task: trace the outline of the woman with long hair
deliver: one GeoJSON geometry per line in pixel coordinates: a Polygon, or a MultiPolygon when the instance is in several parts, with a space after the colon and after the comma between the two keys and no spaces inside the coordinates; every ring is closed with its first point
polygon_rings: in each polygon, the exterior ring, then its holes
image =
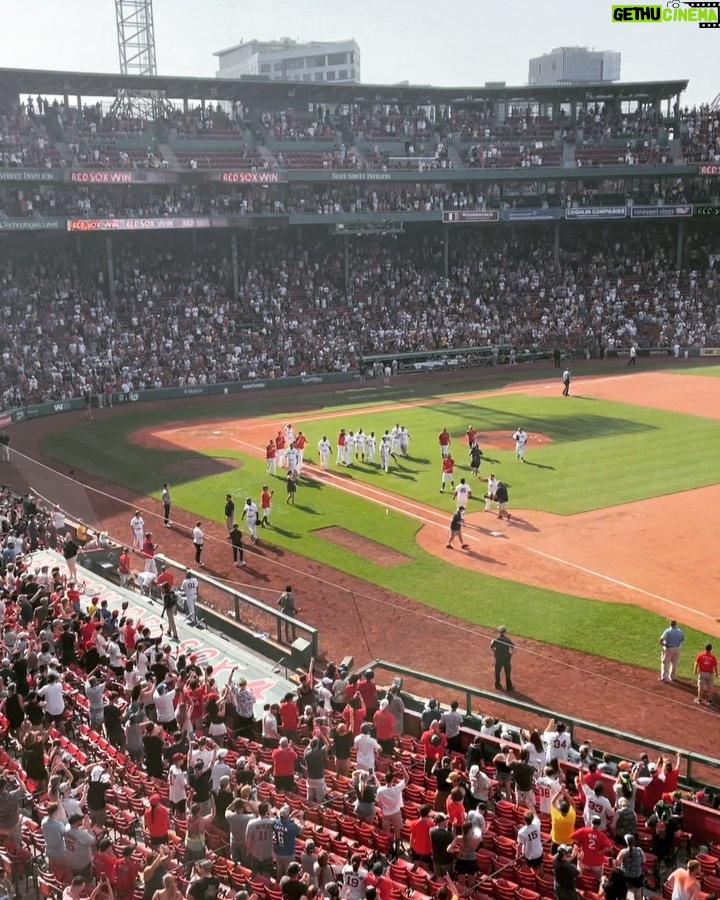
{"type": "Polygon", "coordinates": [[[354,807],[355,813],[360,820],[368,824],[373,824],[376,816],[375,802],[376,798],[376,787],[371,775],[367,771],[360,769],[356,769],[353,775],[353,788],[356,794],[356,801],[354,807]]]}

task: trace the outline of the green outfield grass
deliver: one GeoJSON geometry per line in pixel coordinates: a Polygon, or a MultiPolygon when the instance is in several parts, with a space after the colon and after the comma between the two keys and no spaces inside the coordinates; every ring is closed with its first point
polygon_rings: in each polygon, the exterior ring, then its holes
{"type": "Polygon", "coordinates": [[[720,365],[703,365],[702,367],[681,365],[680,367],[676,368],[668,369],[669,373],[675,374],[720,377],[720,365]]]}
{"type": "MultiPolygon", "coordinates": [[[[555,467],[546,469],[517,463],[511,451],[489,453],[510,485],[514,504],[565,512],[647,496],[667,490],[667,460],[673,460],[672,490],[713,482],[708,461],[700,459],[702,447],[718,440],[720,423],[620,404],[586,400],[505,395],[472,402],[443,399],[422,408],[407,407],[402,419],[412,432],[411,459],[405,463],[404,479],[364,472],[365,479],[443,507],[451,505],[437,494],[438,432],[445,424],[459,439],[470,421],[486,430],[513,430],[518,424],[554,437],[555,444],[528,449],[528,460],[555,467]]],[[[657,639],[665,624],[665,618],[631,606],[583,599],[459,569],[420,550],[414,538],[419,523],[364,500],[319,483],[301,483],[295,509],[285,506],[283,480],[277,478],[273,531],[267,535],[273,543],[476,624],[492,627],[503,621],[515,634],[649,668],[657,666],[657,639]],[[326,541],[313,532],[332,523],[373,539],[408,555],[408,562],[390,569],[326,541]]],[[[68,429],[45,440],[46,455],[157,498],[169,464],[194,455],[187,451],[158,452],[127,442],[127,431],[163,421],[233,415],[227,404],[208,404],[183,410],[174,404],[158,415],[135,407],[130,428],[127,416],[97,418],[92,426],[68,429]]],[[[200,479],[173,480],[174,506],[193,511],[202,519],[221,521],[225,493],[232,493],[238,501],[257,494],[266,477],[264,462],[240,453],[236,445],[215,451],[215,456],[241,458],[244,466],[200,479]]],[[[324,429],[335,441],[334,425],[380,431],[397,421],[396,414],[377,413],[377,422],[356,421],[351,411],[317,424],[295,412],[272,420],[288,418],[316,439],[324,429]]],[[[700,647],[709,637],[688,628],[688,647],[700,647]]],[[[479,546],[477,550],[492,559],[492,541],[479,546]]],[[[690,653],[683,658],[682,673],[690,676],[690,653]]],[[[242,416],[252,414],[244,404],[242,416]]],[[[339,401],[345,406],[348,392],[339,401]]]]}
{"type": "MultiPolygon", "coordinates": [[[[438,432],[446,426],[454,441],[451,448],[457,463],[456,482],[464,475],[472,486],[465,432],[470,424],[482,431],[504,432],[507,450],[484,449],[488,460],[481,468],[481,476],[492,471],[509,485],[511,506],[560,514],[571,514],[717,483],[717,469],[708,458],[706,447],[720,445],[720,421],[613,402],[561,396],[538,398],[517,393],[472,401],[446,399],[423,406],[409,406],[397,412],[363,413],[347,410],[330,419],[315,420],[294,414],[291,421],[310,438],[308,458],[315,458],[317,440],[325,433],[334,445],[340,428],[381,434],[398,422],[408,428],[411,436],[409,459],[399,458],[387,476],[375,465],[356,462],[347,471],[355,478],[445,510],[452,504],[439,495],[441,476],[438,432]],[[518,463],[510,436],[520,424],[532,435],[547,435],[553,442],[540,443],[532,436],[526,451],[526,465],[518,463]],[[667,476],[667,460],[682,460],[670,480],[667,476]]],[[[276,429],[268,428],[268,439],[276,429]]]]}

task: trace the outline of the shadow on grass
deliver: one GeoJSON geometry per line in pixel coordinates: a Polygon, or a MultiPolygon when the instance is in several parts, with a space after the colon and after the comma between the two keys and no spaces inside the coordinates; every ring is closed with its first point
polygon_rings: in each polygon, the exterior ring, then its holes
{"type": "MultiPolygon", "coordinates": [[[[272,529],[275,532],[291,539],[298,539],[302,537],[299,533],[293,532],[273,524],[272,529]]],[[[263,548],[271,551],[272,552],[276,552],[280,549],[267,544],[263,544],[263,548]]]]}
{"type": "Polygon", "coordinates": [[[296,503],[295,508],[299,510],[307,513],[313,515],[317,515],[319,514],[314,508],[301,504],[296,503]]]}
{"type": "Polygon", "coordinates": [[[531,466],[541,469],[556,471],[555,467],[551,465],[547,465],[535,462],[526,459],[524,464],[531,466]]]}

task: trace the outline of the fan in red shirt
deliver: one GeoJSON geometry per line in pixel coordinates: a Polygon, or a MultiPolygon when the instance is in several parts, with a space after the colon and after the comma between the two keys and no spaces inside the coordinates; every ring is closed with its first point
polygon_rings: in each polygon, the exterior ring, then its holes
{"type": "Polygon", "coordinates": [[[136,646],[136,632],[133,619],[127,619],[124,624],[122,633],[123,637],[123,642],[127,656],[131,655],[134,651],[136,646]]]}
{"type": "Polygon", "coordinates": [[[93,870],[95,878],[98,883],[102,880],[102,876],[105,875],[110,883],[114,884],[116,876],[117,860],[113,850],[113,846],[112,841],[108,838],[104,838],[100,842],[96,853],[93,860],[93,870]]]}
{"type": "Polygon", "coordinates": [[[674,767],[672,762],[669,758],[664,757],[661,769],[664,782],[664,792],[668,793],[672,793],[677,790],[680,771],[679,767],[681,762],[679,752],[676,757],[674,767]]]}
{"type": "Polygon", "coordinates": [[[374,680],[374,674],[372,670],[366,670],[363,677],[358,684],[358,692],[361,696],[366,710],[366,720],[371,722],[375,713],[379,708],[379,703],[377,695],[377,689],[374,680]]]}
{"type": "Polygon", "coordinates": [[[444,428],[438,436],[438,442],[441,450],[441,454],[444,458],[450,455],[450,450],[451,438],[446,428],[444,428]]]}
{"type": "Polygon", "coordinates": [[[360,734],[362,724],[365,722],[365,708],[360,694],[358,693],[350,700],[342,712],[342,719],[349,731],[356,737],[360,734]]]}
{"type": "Polygon", "coordinates": [[[266,470],[268,474],[275,475],[276,473],[276,455],[277,451],[275,442],[272,438],[265,448],[266,458],[266,470]]]}
{"type": "Polygon", "coordinates": [[[385,755],[392,755],[395,745],[395,738],[397,734],[395,719],[393,715],[388,710],[388,700],[384,699],[380,703],[380,707],[373,717],[373,723],[375,727],[375,736],[385,755]]]}
{"type": "Polygon", "coordinates": [[[440,731],[440,724],[437,719],[431,723],[430,728],[421,735],[420,742],[425,754],[425,773],[429,775],[435,762],[444,755],[445,748],[447,745],[447,738],[440,731]]]}
{"type": "Polygon", "coordinates": [[[277,790],[283,792],[294,792],[296,788],[294,779],[296,762],[298,757],[295,751],[289,745],[289,740],[285,737],[281,737],[279,741],[279,746],[272,751],[273,779],[277,790]]]}
{"type": "Polygon", "coordinates": [[[424,804],[419,807],[419,818],[410,822],[410,847],[413,860],[430,865],[432,861],[432,847],[430,837],[430,830],[434,827],[434,823],[430,816],[430,805],[424,804]]]}
{"type": "Polygon", "coordinates": [[[454,471],[455,461],[451,455],[443,457],[442,464],[442,474],[441,493],[444,493],[445,485],[449,483],[453,491],[455,486],[454,481],[454,471]]]}
{"type": "Polygon", "coordinates": [[[133,858],[133,853],[135,849],[134,845],[123,846],[121,859],[117,861],[116,876],[116,881],[114,884],[116,900],[132,900],[132,896],[140,873],[144,867],[144,861],[143,863],[133,858]]]}
{"type": "Polygon", "coordinates": [[[601,822],[600,817],[593,817],[591,826],[578,829],[572,834],[572,841],[581,848],[580,867],[582,873],[590,872],[598,877],[602,876],[603,866],[613,845],[609,837],[596,826],[601,822]]]}
{"type": "Polygon", "coordinates": [[[278,430],[275,440],[277,455],[277,464],[282,468],[285,464],[285,453],[286,441],[282,432],[278,430]]]}
{"type": "Polygon", "coordinates": [[[171,827],[169,812],[168,808],[161,803],[161,798],[159,794],[153,794],[150,798],[150,808],[145,811],[144,816],[145,827],[150,837],[150,844],[157,846],[168,843],[168,833],[171,827]]]}
{"type": "Polygon", "coordinates": [[[299,714],[297,705],[294,694],[290,692],[285,695],[279,707],[282,721],[281,734],[292,741],[298,741],[298,724],[299,714]]]}

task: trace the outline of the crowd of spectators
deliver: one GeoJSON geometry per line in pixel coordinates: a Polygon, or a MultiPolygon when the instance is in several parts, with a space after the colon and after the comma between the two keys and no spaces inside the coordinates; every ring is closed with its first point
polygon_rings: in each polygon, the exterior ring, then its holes
{"type": "Polygon", "coordinates": [[[292,109],[288,109],[277,111],[264,111],[259,113],[261,121],[269,137],[277,141],[329,140],[336,141],[336,131],[329,119],[322,119],[322,106],[316,116],[301,115],[292,109]]]}
{"type": "Polygon", "coordinates": [[[684,156],[691,162],[706,163],[720,163],[720,111],[712,109],[707,104],[685,110],[682,118],[681,135],[684,156]]]}
{"type": "MultiPolygon", "coordinates": [[[[82,536],[60,509],[42,510],[31,495],[21,497],[0,493],[0,626],[4,656],[0,662],[0,721],[5,739],[0,754],[0,857],[6,865],[8,897],[31,865],[42,895],[130,900],[141,891],[146,900],[209,900],[239,889],[236,899],[299,900],[367,900],[400,897],[410,888],[440,900],[450,900],[446,875],[467,887],[502,867],[504,885],[555,898],[568,856],[580,859],[571,884],[593,892],[622,878],[627,889],[664,874],[673,882],[678,850],[690,856],[692,836],[683,830],[683,800],[714,806],[712,792],[680,790],[680,757],[621,759],[595,751],[590,740],[577,747],[563,721],[551,719],[544,728],[521,729],[485,715],[479,728],[469,733],[457,700],[445,707],[432,698],[419,716],[408,713],[399,685],[379,687],[372,671],[351,672],[345,664],[319,663],[277,702],[258,703],[250,684],[233,669],[224,684],[198,651],[186,652],[172,630],[134,616],[129,601],[118,598],[118,608],[86,591],[71,565],[35,565],[33,553],[57,542],[76,545],[82,536]]],[[[707,891],[714,886],[716,860],[698,875],[707,891]]],[[[163,572],[165,595],[175,595],[173,574],[163,572]]]]}
{"type": "Polygon", "coordinates": [[[0,186],[0,218],[38,218],[58,216],[131,218],[185,215],[236,215],[306,213],[323,214],[432,211],[531,206],[596,206],[632,203],[644,205],[702,203],[717,203],[720,198],[720,180],[697,176],[689,178],[635,179],[625,182],[625,192],[617,192],[617,185],[590,180],[582,185],[568,180],[539,193],[533,184],[501,195],[499,183],[472,184],[392,183],[383,182],[334,185],[275,185],[259,188],[251,185],[229,192],[221,186],[164,186],[142,185],[122,186],[10,185],[0,186]]]}
{"type": "Polygon", "coordinates": [[[212,241],[191,253],[177,243],[116,241],[114,250],[115,300],[109,300],[103,247],[84,248],[81,258],[68,251],[15,259],[0,276],[0,301],[4,321],[0,383],[3,407],[103,393],[107,387],[121,397],[149,387],[192,386],[238,380],[358,369],[360,353],[383,353],[512,344],[519,349],[562,347],[608,348],[651,345],[720,346],[718,303],[720,258],[715,234],[699,231],[685,247],[686,270],[675,270],[676,236],[674,229],[594,230],[589,226],[568,236],[556,266],[550,233],[517,229],[492,236],[453,235],[448,276],[443,275],[443,245],[431,230],[388,240],[368,238],[350,248],[350,281],[346,284],[341,242],[319,237],[296,243],[291,235],[255,235],[238,246],[239,292],[234,301],[231,248],[212,241]]]}

